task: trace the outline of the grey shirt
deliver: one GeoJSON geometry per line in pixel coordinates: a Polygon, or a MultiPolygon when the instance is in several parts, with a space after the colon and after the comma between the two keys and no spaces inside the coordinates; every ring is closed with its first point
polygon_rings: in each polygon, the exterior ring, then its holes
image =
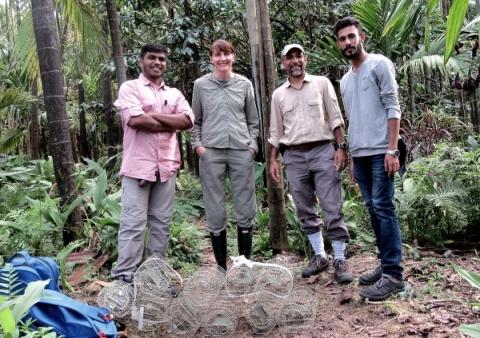
{"type": "Polygon", "coordinates": [[[398,97],[398,86],[395,79],[395,71],[393,63],[383,55],[375,54],[369,54],[356,73],[351,69],[344,75],[340,83],[340,88],[347,117],[349,121],[348,136],[351,153],[353,157],[368,156],[385,153],[388,148],[388,139],[389,135],[388,124],[389,119],[400,119],[401,115],[398,97]]]}
{"type": "Polygon", "coordinates": [[[236,74],[227,82],[223,84],[210,73],[196,80],[194,84],[192,104],[192,109],[195,115],[195,122],[191,134],[192,138],[191,142],[194,149],[199,146],[218,148],[245,149],[250,148],[257,152],[257,138],[259,130],[259,118],[255,102],[252,83],[246,78],[240,75],[236,74]]]}

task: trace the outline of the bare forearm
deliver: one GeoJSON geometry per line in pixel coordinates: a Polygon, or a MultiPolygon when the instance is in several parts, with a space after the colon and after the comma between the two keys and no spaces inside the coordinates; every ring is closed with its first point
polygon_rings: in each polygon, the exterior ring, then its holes
{"type": "Polygon", "coordinates": [[[335,139],[338,144],[343,143],[345,140],[344,132],[343,127],[336,127],[333,132],[335,139]]]}
{"type": "Polygon", "coordinates": [[[131,118],[128,123],[128,126],[134,129],[150,132],[171,132],[176,131],[165,124],[156,120],[149,114],[141,114],[143,115],[136,116],[131,118]]]}
{"type": "Polygon", "coordinates": [[[270,160],[273,161],[277,161],[278,159],[279,149],[274,146],[271,147],[271,151],[270,160]]]}
{"type": "Polygon", "coordinates": [[[170,128],[178,130],[184,130],[189,129],[192,127],[192,123],[189,117],[185,114],[169,114],[153,113],[155,114],[151,114],[154,119],[159,122],[170,128]]]}
{"type": "Polygon", "coordinates": [[[400,119],[397,119],[393,118],[388,120],[389,138],[389,143],[388,148],[391,149],[397,149],[398,138],[399,134],[400,124],[400,119]]]}

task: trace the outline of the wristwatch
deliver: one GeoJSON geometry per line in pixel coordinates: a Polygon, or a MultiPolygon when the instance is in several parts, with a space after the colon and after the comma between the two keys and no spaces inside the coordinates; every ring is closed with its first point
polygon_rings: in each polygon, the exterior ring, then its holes
{"type": "Polygon", "coordinates": [[[393,150],[389,149],[387,149],[386,154],[394,157],[399,158],[400,154],[400,151],[397,149],[393,150]]]}
{"type": "Polygon", "coordinates": [[[333,145],[335,151],[337,151],[339,148],[344,150],[345,151],[349,150],[348,149],[348,144],[344,142],[340,143],[334,142],[333,145]]]}

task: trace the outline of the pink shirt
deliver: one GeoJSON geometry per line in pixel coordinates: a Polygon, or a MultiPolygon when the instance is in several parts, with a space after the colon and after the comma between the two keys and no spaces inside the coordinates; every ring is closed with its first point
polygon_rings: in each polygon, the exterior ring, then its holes
{"type": "Polygon", "coordinates": [[[177,141],[176,132],[161,132],[153,133],[131,128],[127,124],[131,117],[137,116],[151,112],[158,112],[168,114],[186,114],[194,123],[194,116],[188,103],[180,91],[175,88],[168,87],[164,83],[158,88],[141,74],[138,79],[125,82],[120,88],[118,98],[114,104],[120,111],[124,133],[123,140],[123,158],[119,176],[124,176],[151,181],[156,181],[155,173],[159,170],[161,182],[165,181],[176,173],[180,165],[180,154],[177,141]]]}

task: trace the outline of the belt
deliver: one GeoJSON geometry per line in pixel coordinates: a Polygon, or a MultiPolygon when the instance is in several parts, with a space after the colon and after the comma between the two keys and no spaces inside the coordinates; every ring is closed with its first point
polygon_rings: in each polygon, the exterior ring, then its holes
{"type": "Polygon", "coordinates": [[[301,144],[285,146],[286,149],[293,150],[309,150],[318,146],[333,142],[330,140],[321,140],[319,141],[309,142],[301,144]]]}

